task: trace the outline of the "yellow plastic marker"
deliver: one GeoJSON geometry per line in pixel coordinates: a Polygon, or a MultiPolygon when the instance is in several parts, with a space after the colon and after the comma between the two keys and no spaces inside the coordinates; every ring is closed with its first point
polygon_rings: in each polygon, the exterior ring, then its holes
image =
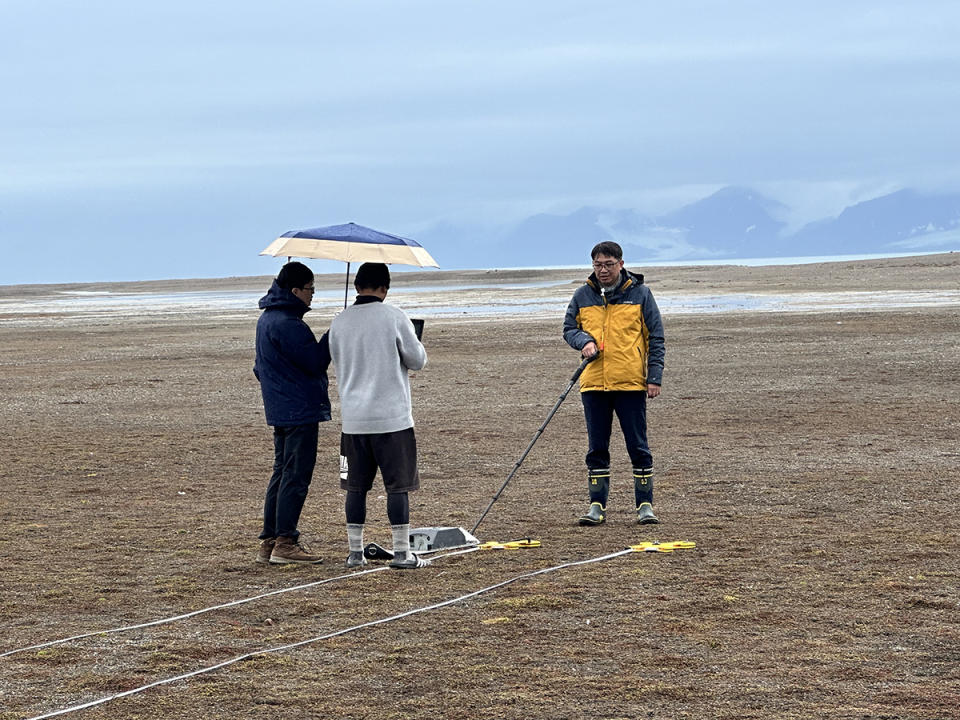
{"type": "Polygon", "coordinates": [[[528,539],[507,542],[505,545],[508,549],[513,549],[536,548],[541,547],[541,542],[538,540],[528,539]]]}
{"type": "Polygon", "coordinates": [[[478,546],[478,549],[483,550],[506,549],[505,545],[501,543],[493,541],[490,541],[482,543],[478,546]]]}
{"type": "Polygon", "coordinates": [[[643,542],[639,544],[629,546],[629,549],[638,552],[653,552],[668,553],[676,550],[691,549],[696,548],[696,543],[692,541],[671,541],[669,542],[643,542]]]}
{"type": "Polygon", "coordinates": [[[494,541],[484,542],[477,547],[481,550],[497,550],[512,549],[535,548],[540,547],[541,543],[539,540],[527,539],[512,541],[503,543],[494,541]]]}

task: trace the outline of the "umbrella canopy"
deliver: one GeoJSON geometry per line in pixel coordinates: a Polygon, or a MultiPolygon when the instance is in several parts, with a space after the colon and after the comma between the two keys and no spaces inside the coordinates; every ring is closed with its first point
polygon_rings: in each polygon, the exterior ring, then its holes
{"type": "Polygon", "coordinates": [[[263,255],[341,260],[347,263],[344,302],[346,308],[349,284],[350,266],[351,262],[377,262],[425,267],[440,267],[427,251],[415,241],[379,231],[353,223],[348,223],[297,231],[290,231],[280,236],[259,254],[263,255]]]}
{"type": "Polygon", "coordinates": [[[412,240],[382,232],[353,223],[337,225],[284,233],[259,254],[264,255],[340,260],[347,262],[381,262],[391,264],[402,264],[423,267],[440,267],[424,248],[412,240]]]}

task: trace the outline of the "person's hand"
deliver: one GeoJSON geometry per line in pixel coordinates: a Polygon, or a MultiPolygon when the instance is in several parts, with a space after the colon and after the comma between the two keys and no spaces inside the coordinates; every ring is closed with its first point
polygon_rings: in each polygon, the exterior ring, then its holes
{"type": "Polygon", "coordinates": [[[598,350],[596,343],[591,341],[584,345],[581,351],[582,357],[587,358],[592,357],[597,354],[598,350]]]}
{"type": "Polygon", "coordinates": [[[661,390],[661,386],[656,384],[648,383],[647,386],[647,392],[648,398],[656,398],[660,394],[661,390]]]}

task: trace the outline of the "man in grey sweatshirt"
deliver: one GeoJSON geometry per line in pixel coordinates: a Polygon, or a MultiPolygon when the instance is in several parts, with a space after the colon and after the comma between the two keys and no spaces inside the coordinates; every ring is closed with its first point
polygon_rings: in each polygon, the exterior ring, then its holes
{"type": "Polygon", "coordinates": [[[383,303],[390,286],[390,272],[384,263],[363,263],[358,270],[354,284],[358,294],[356,302],[333,319],[329,332],[330,353],[336,369],[337,386],[341,404],[342,433],[341,451],[347,458],[348,472],[340,487],[347,492],[345,506],[349,548],[346,567],[358,567],[366,563],[363,553],[363,532],[366,516],[366,497],[379,468],[387,493],[387,514],[392,528],[394,556],[390,566],[401,569],[422,568],[430,562],[417,556],[409,549],[409,492],[420,489],[408,370],[421,370],[427,361],[425,349],[417,337],[412,322],[401,309],[383,303]]]}

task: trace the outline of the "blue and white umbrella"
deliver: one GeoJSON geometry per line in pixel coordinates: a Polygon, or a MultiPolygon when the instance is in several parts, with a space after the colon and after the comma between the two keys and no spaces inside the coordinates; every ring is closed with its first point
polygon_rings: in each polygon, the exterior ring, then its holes
{"type": "Polygon", "coordinates": [[[347,263],[347,289],[349,285],[350,263],[355,262],[378,262],[426,267],[440,267],[430,254],[416,241],[382,232],[353,223],[342,224],[284,233],[259,254],[264,255],[340,260],[347,263]]]}

